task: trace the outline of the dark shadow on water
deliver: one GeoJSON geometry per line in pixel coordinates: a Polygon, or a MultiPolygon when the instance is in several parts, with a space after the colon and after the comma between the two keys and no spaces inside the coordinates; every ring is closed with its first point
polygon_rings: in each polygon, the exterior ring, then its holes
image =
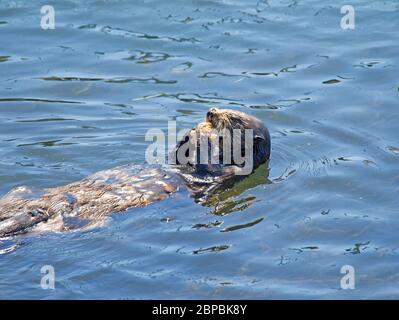
{"type": "Polygon", "coordinates": [[[273,183],[268,179],[269,175],[269,171],[268,162],[256,169],[254,173],[235,184],[230,188],[215,194],[208,199],[203,205],[213,208],[212,209],[211,213],[218,216],[224,216],[237,211],[243,211],[253,204],[256,200],[256,196],[249,196],[242,198],[237,198],[242,194],[247,191],[260,185],[273,183]]]}

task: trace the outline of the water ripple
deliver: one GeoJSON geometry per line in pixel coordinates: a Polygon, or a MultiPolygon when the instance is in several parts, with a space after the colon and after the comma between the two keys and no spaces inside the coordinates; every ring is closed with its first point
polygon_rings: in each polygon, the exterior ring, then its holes
{"type": "Polygon", "coordinates": [[[35,79],[38,79],[48,81],[79,81],[83,82],[88,81],[102,81],[106,83],[145,83],[168,84],[175,84],[178,82],[175,80],[161,80],[155,77],[144,78],[128,77],[124,77],[102,78],[80,77],[75,77],[67,76],[63,77],[57,76],[52,76],[48,77],[39,77],[35,79]]]}
{"type": "Polygon", "coordinates": [[[256,225],[264,220],[264,218],[260,218],[253,221],[246,223],[232,226],[226,227],[225,228],[220,231],[222,232],[229,232],[242,229],[244,228],[248,228],[256,225]]]}
{"type": "Polygon", "coordinates": [[[84,102],[77,101],[63,100],[42,99],[38,98],[20,98],[13,97],[9,98],[0,98],[0,103],[3,102],[35,102],[52,103],[71,104],[84,104],[84,102]]]}
{"type": "Polygon", "coordinates": [[[181,37],[163,36],[134,31],[116,27],[109,26],[109,25],[105,26],[101,26],[94,24],[90,24],[86,25],[77,26],[78,29],[86,29],[92,31],[100,32],[109,35],[113,36],[130,37],[149,40],[163,40],[177,42],[181,43],[185,42],[192,43],[197,43],[202,42],[194,37],[181,37]]]}
{"type": "Polygon", "coordinates": [[[212,246],[207,248],[203,248],[196,250],[195,249],[192,253],[196,255],[199,254],[201,254],[213,252],[218,252],[226,250],[230,248],[232,246],[228,245],[220,245],[216,246],[212,246]]]}

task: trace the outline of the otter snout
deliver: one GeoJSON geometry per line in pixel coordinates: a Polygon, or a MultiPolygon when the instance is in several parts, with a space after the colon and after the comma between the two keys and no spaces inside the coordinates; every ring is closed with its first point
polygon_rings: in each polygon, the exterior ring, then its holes
{"type": "Polygon", "coordinates": [[[213,123],[213,122],[216,118],[216,113],[217,115],[218,109],[216,108],[212,108],[210,109],[209,109],[206,115],[206,121],[213,123]]]}

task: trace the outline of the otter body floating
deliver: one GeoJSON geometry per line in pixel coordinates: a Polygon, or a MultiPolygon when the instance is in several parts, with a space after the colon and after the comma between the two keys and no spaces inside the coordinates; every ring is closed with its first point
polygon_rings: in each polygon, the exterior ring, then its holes
{"type": "Polygon", "coordinates": [[[80,181],[56,188],[37,189],[29,187],[17,187],[0,199],[0,238],[12,236],[32,231],[64,231],[78,228],[83,229],[98,225],[107,216],[112,213],[124,211],[130,208],[141,207],[166,198],[181,188],[186,188],[198,202],[204,203],[215,192],[226,189],[247,175],[242,174],[243,168],[248,164],[244,161],[250,159],[252,164],[250,173],[270,158],[270,137],[267,129],[260,120],[244,113],[232,110],[212,108],[208,111],[205,122],[190,130],[187,134],[177,145],[171,155],[172,165],[155,168],[145,168],[133,165],[126,165],[98,172],[80,181]],[[235,146],[239,145],[240,161],[245,150],[244,130],[251,130],[251,151],[243,161],[237,162],[233,154],[229,154],[229,163],[224,162],[226,152],[233,153],[235,146]],[[207,150],[219,161],[215,164],[207,158],[201,162],[202,150],[207,150]],[[213,141],[221,142],[215,150],[213,141]],[[231,137],[230,142],[225,136],[231,137]],[[203,142],[203,137],[208,138],[203,142]]]}

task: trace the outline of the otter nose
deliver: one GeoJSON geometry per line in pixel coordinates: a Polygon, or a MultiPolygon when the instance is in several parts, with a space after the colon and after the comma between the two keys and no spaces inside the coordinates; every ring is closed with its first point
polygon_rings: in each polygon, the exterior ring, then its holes
{"type": "Polygon", "coordinates": [[[217,113],[217,109],[216,108],[212,108],[210,109],[209,109],[206,115],[206,120],[210,122],[211,122],[213,118],[216,114],[217,113]]]}

